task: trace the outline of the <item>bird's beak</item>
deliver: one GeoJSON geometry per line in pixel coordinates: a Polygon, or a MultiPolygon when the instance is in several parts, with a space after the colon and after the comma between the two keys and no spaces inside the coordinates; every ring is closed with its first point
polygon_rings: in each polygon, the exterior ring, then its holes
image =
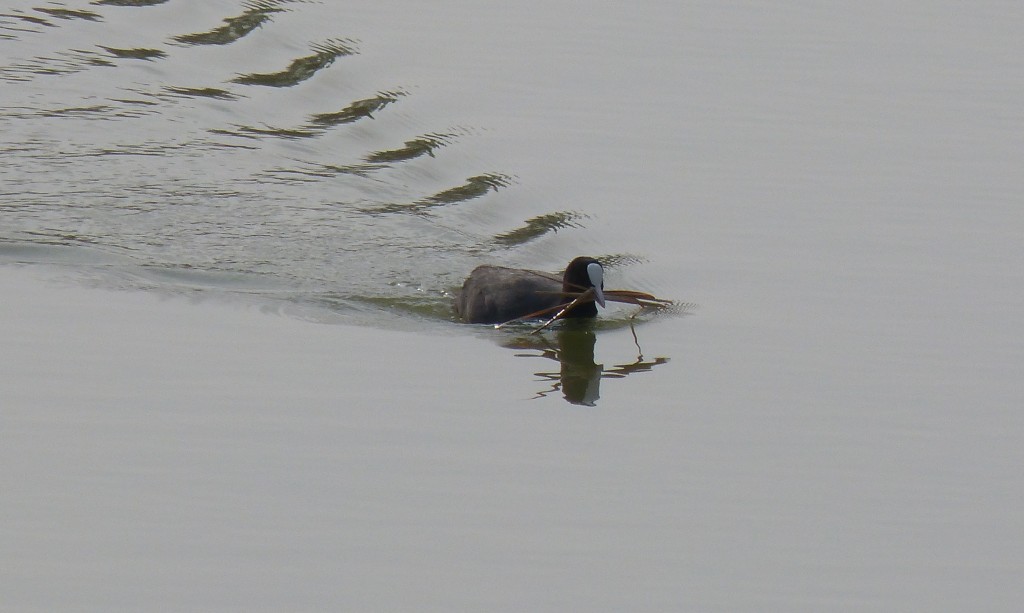
{"type": "Polygon", "coordinates": [[[603,268],[600,263],[594,261],[587,265],[587,273],[596,303],[602,307],[605,307],[605,302],[603,290],[603,268]]]}

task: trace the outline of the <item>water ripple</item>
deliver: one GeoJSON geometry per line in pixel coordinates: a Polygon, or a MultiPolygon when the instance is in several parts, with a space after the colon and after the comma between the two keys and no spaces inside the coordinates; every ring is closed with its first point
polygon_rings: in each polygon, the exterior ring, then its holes
{"type": "Polygon", "coordinates": [[[323,129],[354,122],[363,118],[373,118],[373,113],[380,111],[406,94],[400,90],[392,92],[381,92],[373,97],[355,101],[339,111],[313,115],[310,120],[310,125],[323,129]]]}
{"type": "Polygon", "coordinates": [[[496,244],[506,247],[518,246],[534,240],[550,232],[556,232],[560,229],[567,228],[577,228],[582,227],[578,220],[586,216],[572,211],[565,211],[546,214],[534,217],[526,221],[523,226],[497,235],[493,238],[496,244]]]}
{"type": "Polygon", "coordinates": [[[463,185],[447,189],[421,200],[416,204],[426,207],[438,206],[462,202],[481,197],[490,191],[496,191],[501,188],[509,186],[512,182],[512,177],[498,173],[487,173],[468,178],[463,185]]]}
{"type": "Polygon", "coordinates": [[[75,10],[63,8],[41,7],[34,8],[34,10],[48,15],[57,19],[72,20],[102,21],[102,16],[94,12],[82,10],[75,10]]]}
{"type": "Polygon", "coordinates": [[[117,48],[100,45],[100,47],[106,51],[111,55],[115,57],[121,58],[138,59],[150,61],[167,57],[167,53],[159,49],[139,48],[117,48]]]}
{"type": "Polygon", "coordinates": [[[173,41],[189,45],[224,45],[232,43],[246,36],[260,27],[270,20],[271,15],[282,10],[277,2],[249,2],[249,8],[240,15],[224,19],[222,26],[203,32],[174,36],[173,41]]]}
{"type": "Polygon", "coordinates": [[[124,7],[143,7],[154,6],[166,3],[169,0],[94,0],[93,5],[104,5],[124,7]]]}
{"type": "Polygon", "coordinates": [[[0,79],[7,81],[29,81],[38,76],[56,76],[72,74],[95,67],[113,67],[117,65],[98,52],[91,50],[71,49],[57,52],[54,56],[39,56],[0,68],[0,79]]]}
{"type": "Polygon", "coordinates": [[[285,70],[269,73],[253,73],[240,75],[231,81],[246,85],[257,85],[273,87],[291,87],[311,78],[319,71],[331,65],[339,57],[356,54],[355,43],[349,40],[335,40],[312,46],[315,54],[294,59],[285,70]]]}
{"type": "MultiPolygon", "coordinates": [[[[15,41],[0,74],[5,83],[0,110],[4,160],[0,172],[5,218],[0,240],[79,246],[129,256],[135,266],[152,271],[194,271],[218,278],[245,276],[272,280],[288,291],[314,301],[319,297],[338,308],[391,309],[433,317],[450,317],[449,291],[481,259],[530,245],[557,232],[580,228],[585,215],[572,211],[540,212],[513,229],[501,229],[509,218],[510,194],[516,175],[495,169],[494,161],[472,157],[479,127],[439,128],[462,124],[463,116],[421,117],[422,101],[393,80],[404,71],[362,56],[351,83],[314,79],[338,59],[360,52],[348,32],[326,32],[320,43],[296,42],[311,51],[286,55],[284,70],[261,72],[240,71],[239,49],[224,48],[260,28],[285,28],[284,19],[273,19],[289,2],[264,0],[244,3],[240,14],[226,16],[212,29],[183,34],[189,26],[147,18],[170,7],[137,12],[113,7],[150,7],[164,2],[137,0],[97,0],[89,12],[48,6],[45,12],[0,14],[0,31],[15,41]],[[124,26],[130,15],[138,15],[138,29],[124,26]],[[119,11],[117,20],[103,18],[103,11],[119,11]],[[313,79],[306,88],[290,88],[313,79]]],[[[284,52],[286,36],[266,38],[268,58],[284,52]]],[[[294,3],[295,11],[319,10],[315,3],[294,3]]]]}
{"type": "Polygon", "coordinates": [[[426,155],[434,158],[434,151],[451,143],[454,138],[454,134],[445,134],[431,133],[406,141],[402,147],[393,149],[376,151],[365,156],[365,161],[373,163],[391,163],[408,161],[426,155]]]}
{"type": "Polygon", "coordinates": [[[196,88],[173,86],[164,86],[163,91],[176,96],[196,98],[206,98],[220,100],[235,100],[240,97],[231,92],[220,88],[207,87],[203,88],[196,88]]]}
{"type": "Polygon", "coordinates": [[[374,114],[405,95],[401,90],[392,92],[382,92],[373,97],[354,101],[340,111],[312,115],[305,125],[292,128],[268,126],[235,125],[234,129],[217,128],[210,131],[214,133],[248,138],[269,137],[292,139],[312,138],[320,135],[332,127],[353,123],[361,119],[374,119],[374,114]]]}
{"type": "MultiPolygon", "coordinates": [[[[22,27],[24,23],[47,27],[56,27],[54,24],[44,18],[36,16],[17,13],[0,13],[0,29],[12,32],[39,33],[43,31],[22,27]],[[17,22],[13,22],[9,20],[17,20],[17,22]]],[[[15,35],[8,35],[5,37],[13,39],[15,35]]]]}

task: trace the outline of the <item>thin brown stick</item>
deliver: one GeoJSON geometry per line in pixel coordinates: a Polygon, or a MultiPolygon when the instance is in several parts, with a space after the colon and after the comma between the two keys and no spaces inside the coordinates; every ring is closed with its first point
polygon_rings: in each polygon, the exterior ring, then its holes
{"type": "MultiPolygon", "coordinates": [[[[582,302],[594,301],[593,289],[589,288],[585,291],[579,292],[563,293],[567,296],[573,296],[573,300],[518,317],[495,325],[496,330],[513,323],[545,316],[550,313],[557,312],[554,316],[538,328],[534,333],[542,331],[559,319],[564,317],[565,313],[582,302]]],[[[670,300],[657,298],[651,294],[632,290],[606,290],[604,294],[606,301],[616,302],[635,305],[642,309],[651,308],[666,308],[674,303],[670,300]]]]}
{"type": "Polygon", "coordinates": [[[503,322],[494,326],[497,330],[509,324],[525,320],[537,318],[566,307],[572,302],[553,306],[503,322]]]}
{"type": "Polygon", "coordinates": [[[589,297],[592,302],[593,298],[593,291],[589,289],[567,305],[554,316],[544,324],[532,332],[531,334],[536,334],[543,330],[549,326],[578,304],[585,301],[584,299],[589,297]]]}

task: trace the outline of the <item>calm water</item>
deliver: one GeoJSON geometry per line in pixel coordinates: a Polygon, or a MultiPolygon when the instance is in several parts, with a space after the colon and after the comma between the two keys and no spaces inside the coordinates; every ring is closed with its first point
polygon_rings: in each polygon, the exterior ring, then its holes
{"type": "Polygon", "coordinates": [[[1011,2],[868,2],[839,7],[805,3],[545,3],[83,2],[8,2],[0,12],[0,261],[59,266],[75,283],[256,305],[271,316],[155,306],[126,291],[96,300],[12,283],[8,333],[20,343],[5,368],[19,411],[6,414],[7,462],[25,469],[7,480],[6,545],[69,586],[67,599],[40,597],[32,572],[20,570],[16,605],[71,608],[77,593],[101,610],[163,602],[239,610],[297,608],[529,610],[1017,610],[1021,604],[1024,405],[1024,269],[1019,264],[1024,202],[1024,9],[1011,2]],[[452,323],[449,294],[475,265],[491,261],[554,270],[580,253],[606,258],[609,284],[699,305],[627,325],[630,309],[613,309],[594,328],[536,335],[452,323]],[[47,329],[73,332],[77,308],[89,342],[46,345],[47,329]],[[101,589],[111,576],[137,586],[127,595],[101,589]],[[63,528],[63,506],[73,499],[85,509],[63,528]],[[173,339],[208,336],[199,355],[173,339]],[[72,562],[43,563],[77,542],[72,562]],[[169,588],[195,581],[203,588],[188,597],[169,588]],[[106,566],[89,564],[92,549],[105,552],[106,566]],[[272,465],[265,480],[245,467],[272,465]]]}

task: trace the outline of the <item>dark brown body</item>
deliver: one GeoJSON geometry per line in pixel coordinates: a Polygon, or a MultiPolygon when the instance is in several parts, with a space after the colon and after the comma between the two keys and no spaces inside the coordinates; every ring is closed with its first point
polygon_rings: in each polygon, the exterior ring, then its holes
{"type": "MultiPolygon", "coordinates": [[[[512,320],[540,311],[569,303],[573,298],[564,292],[577,294],[590,286],[586,271],[587,265],[597,260],[580,257],[570,263],[561,281],[553,274],[536,271],[495,266],[482,266],[475,268],[464,283],[461,291],[455,301],[455,309],[464,321],[471,323],[501,323],[512,320]]],[[[596,305],[592,300],[581,303],[568,312],[564,317],[594,317],[597,313],[596,305]]],[[[545,314],[548,318],[554,316],[555,312],[545,314]]]]}

